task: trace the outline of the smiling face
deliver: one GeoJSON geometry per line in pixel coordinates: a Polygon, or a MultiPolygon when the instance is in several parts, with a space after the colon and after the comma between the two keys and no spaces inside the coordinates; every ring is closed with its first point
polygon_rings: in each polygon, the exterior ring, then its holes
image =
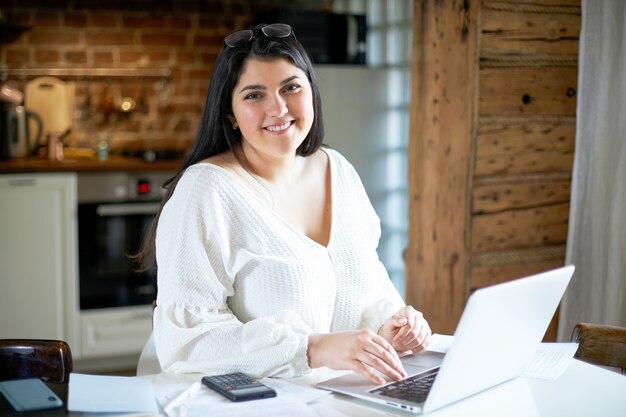
{"type": "Polygon", "coordinates": [[[240,129],[242,137],[242,146],[245,153],[251,152],[272,159],[295,155],[297,149],[307,136],[312,125],[314,117],[312,89],[305,73],[286,59],[281,58],[269,60],[249,59],[245,65],[232,94],[232,107],[233,115],[229,116],[231,123],[240,129]]]}

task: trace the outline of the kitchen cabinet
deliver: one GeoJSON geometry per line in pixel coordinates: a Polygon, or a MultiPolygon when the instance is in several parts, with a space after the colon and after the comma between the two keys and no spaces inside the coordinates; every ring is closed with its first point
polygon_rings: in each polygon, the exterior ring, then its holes
{"type": "Polygon", "coordinates": [[[27,338],[60,339],[67,341],[76,357],[80,355],[76,337],[77,332],[76,287],[77,273],[76,246],[76,173],[59,173],[55,174],[22,174],[0,175],[0,238],[2,242],[0,253],[0,338],[27,338]]]}

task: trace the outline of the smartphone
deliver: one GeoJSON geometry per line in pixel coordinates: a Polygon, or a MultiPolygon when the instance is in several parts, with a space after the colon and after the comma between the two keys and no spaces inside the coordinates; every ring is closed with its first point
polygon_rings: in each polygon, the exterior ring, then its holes
{"type": "Polygon", "coordinates": [[[16,411],[24,411],[48,409],[61,407],[63,403],[59,397],[39,379],[34,378],[29,379],[13,380],[0,382],[0,391],[16,411]]]}
{"type": "Polygon", "coordinates": [[[202,383],[212,389],[229,399],[236,402],[267,398],[276,397],[276,392],[271,388],[263,384],[257,380],[241,372],[237,372],[229,374],[213,376],[207,376],[202,378],[202,383]]]}

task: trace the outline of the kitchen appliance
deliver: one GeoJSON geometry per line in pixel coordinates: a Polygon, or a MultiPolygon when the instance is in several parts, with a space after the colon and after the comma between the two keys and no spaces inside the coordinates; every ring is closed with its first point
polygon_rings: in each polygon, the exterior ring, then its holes
{"type": "Polygon", "coordinates": [[[257,23],[270,23],[279,22],[289,24],[293,29],[298,39],[310,55],[314,64],[347,64],[366,65],[367,35],[367,28],[366,15],[358,14],[344,14],[325,12],[293,10],[278,10],[270,12],[265,12],[257,15],[255,19],[257,23]]]}
{"type": "Polygon", "coordinates": [[[24,157],[30,155],[38,146],[42,135],[43,125],[42,120],[38,114],[34,112],[26,110],[22,105],[5,108],[0,109],[0,158],[5,159],[15,157],[24,157]]]}
{"type": "Polygon", "coordinates": [[[173,176],[174,172],[142,172],[138,173],[111,172],[107,173],[79,173],[77,180],[78,218],[79,301],[81,311],[97,309],[112,309],[140,305],[149,305],[156,298],[156,274],[154,270],[135,272],[136,266],[128,256],[138,251],[142,238],[159,206],[165,192],[161,185],[168,179],[173,176]]]}

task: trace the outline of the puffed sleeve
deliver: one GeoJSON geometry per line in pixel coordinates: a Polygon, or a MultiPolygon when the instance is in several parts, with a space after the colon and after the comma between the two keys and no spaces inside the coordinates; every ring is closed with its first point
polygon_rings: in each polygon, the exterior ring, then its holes
{"type": "Polygon", "coordinates": [[[209,182],[191,167],[184,175],[160,216],[157,232],[158,297],[154,317],[155,346],[162,370],[172,372],[199,372],[210,374],[243,371],[256,377],[273,376],[295,376],[309,372],[306,348],[310,328],[293,311],[283,310],[271,316],[254,319],[244,323],[237,318],[228,307],[227,298],[234,293],[234,278],[227,271],[225,259],[232,256],[233,249],[225,241],[227,233],[222,225],[226,214],[210,190],[209,182]]]}
{"type": "Polygon", "coordinates": [[[383,264],[379,261],[377,261],[378,268],[375,274],[375,280],[369,292],[369,296],[364,304],[364,307],[361,314],[361,328],[367,328],[375,332],[377,332],[381,325],[392,315],[406,305],[391,281],[383,264]]]}

